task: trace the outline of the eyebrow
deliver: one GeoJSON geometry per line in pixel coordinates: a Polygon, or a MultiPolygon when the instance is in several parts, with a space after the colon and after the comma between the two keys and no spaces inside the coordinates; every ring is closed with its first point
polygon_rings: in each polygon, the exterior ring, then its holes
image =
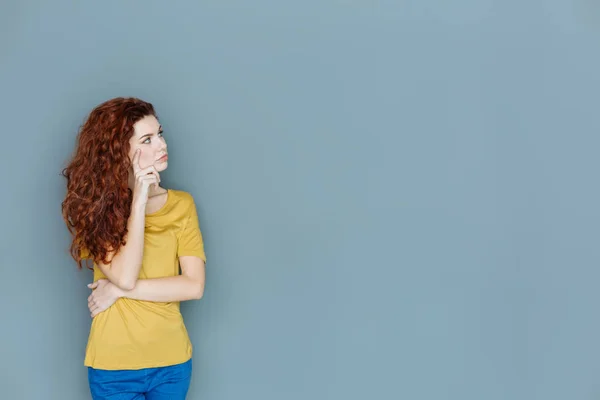
{"type": "MultiPolygon", "coordinates": [[[[150,133],[143,135],[138,139],[141,140],[147,137],[152,136],[155,134],[153,133],[150,133]]],[[[159,128],[158,132],[161,133],[163,130],[162,126],[163,125],[159,126],[159,128]]]]}

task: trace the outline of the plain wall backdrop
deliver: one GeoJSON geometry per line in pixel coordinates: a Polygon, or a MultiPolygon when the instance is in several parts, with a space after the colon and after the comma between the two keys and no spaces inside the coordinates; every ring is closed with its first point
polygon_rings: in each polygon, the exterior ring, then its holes
{"type": "Polygon", "coordinates": [[[77,130],[93,107],[114,96],[135,96],[154,103],[164,128],[170,156],[169,169],[161,175],[164,187],[189,191],[196,200],[208,258],[206,291],[202,301],[183,304],[183,312],[195,348],[194,373],[189,399],[328,399],[582,400],[600,397],[599,235],[600,221],[598,94],[600,90],[600,8],[592,1],[442,0],[200,1],[4,1],[0,6],[0,142],[2,174],[0,262],[0,398],[83,400],[90,397],[83,357],[90,322],[86,301],[91,272],[78,270],[68,254],[69,236],[59,211],[66,185],[60,173],[73,151],[77,130]]]}

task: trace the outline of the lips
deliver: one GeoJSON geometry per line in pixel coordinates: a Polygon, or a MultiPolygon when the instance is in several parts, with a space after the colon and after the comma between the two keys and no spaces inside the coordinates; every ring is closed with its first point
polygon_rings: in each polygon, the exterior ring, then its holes
{"type": "Polygon", "coordinates": [[[164,156],[158,159],[158,161],[166,161],[168,159],[168,155],[166,153],[164,156]]]}

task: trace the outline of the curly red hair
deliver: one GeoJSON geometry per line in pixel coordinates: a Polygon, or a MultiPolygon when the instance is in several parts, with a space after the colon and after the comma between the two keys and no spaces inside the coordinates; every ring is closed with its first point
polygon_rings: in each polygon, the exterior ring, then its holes
{"type": "Polygon", "coordinates": [[[128,186],[128,176],[131,162],[128,156],[130,148],[129,140],[134,132],[134,124],[141,119],[150,115],[157,117],[153,105],[140,99],[119,97],[107,101],[94,108],[82,126],[77,137],[77,144],[73,157],[61,174],[67,179],[67,192],[62,204],[62,214],[69,231],[73,236],[70,248],[71,255],[81,269],[83,259],[88,258],[108,264],[107,255],[126,243],[127,223],[131,210],[132,193],[128,186]]]}

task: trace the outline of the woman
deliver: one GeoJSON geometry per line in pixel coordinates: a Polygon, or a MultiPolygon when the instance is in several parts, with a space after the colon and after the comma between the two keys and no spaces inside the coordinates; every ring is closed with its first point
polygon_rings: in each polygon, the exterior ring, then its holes
{"type": "Polygon", "coordinates": [[[83,259],[93,259],[94,277],[88,302],[92,320],[84,361],[88,369],[88,379],[93,399],[185,399],[189,387],[192,368],[192,346],[180,312],[179,302],[202,298],[205,281],[205,253],[194,200],[188,192],[160,187],[160,173],[168,167],[167,146],[155,110],[151,104],[135,98],[115,98],[100,105],[93,110],[79,133],[77,147],[73,158],[63,172],[67,180],[67,193],[62,205],[63,217],[73,237],[70,252],[81,270],[83,259]]]}

